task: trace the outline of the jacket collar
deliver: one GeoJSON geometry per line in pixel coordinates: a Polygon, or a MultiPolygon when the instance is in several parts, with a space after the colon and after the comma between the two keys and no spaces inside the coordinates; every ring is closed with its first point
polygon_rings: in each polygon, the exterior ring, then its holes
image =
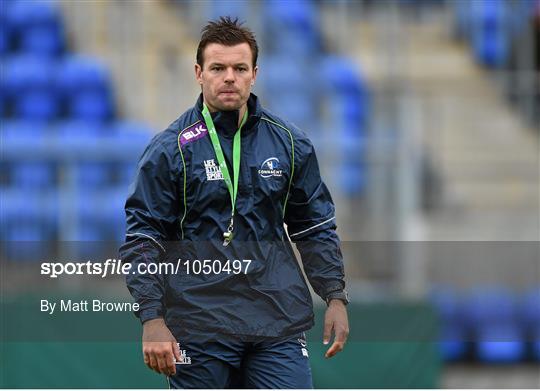
{"type": "MultiPolygon", "coordinates": [[[[211,113],[214,124],[218,133],[227,137],[233,137],[238,127],[238,122],[239,110],[234,110],[230,111],[222,111],[211,113]]],[[[256,125],[262,114],[262,108],[258,98],[255,94],[251,93],[247,101],[248,113],[248,118],[242,129],[242,134],[246,134],[250,133],[256,129],[256,125]]],[[[204,119],[202,114],[203,104],[203,96],[201,92],[194,108],[200,118],[204,123],[204,119]]]]}

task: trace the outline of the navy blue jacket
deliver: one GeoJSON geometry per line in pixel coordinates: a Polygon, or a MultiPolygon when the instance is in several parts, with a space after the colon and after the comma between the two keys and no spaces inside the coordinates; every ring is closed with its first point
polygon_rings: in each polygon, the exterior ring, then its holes
{"type": "MultiPolygon", "coordinates": [[[[321,179],[316,156],[311,142],[301,130],[277,117],[261,107],[256,96],[252,94],[248,101],[248,118],[242,130],[241,145],[241,158],[233,240],[230,246],[223,247],[223,234],[230,221],[231,203],[202,114],[202,95],[194,107],[186,112],[165,130],[154,137],[140,159],[135,179],[130,188],[125,207],[127,222],[126,242],[120,251],[123,262],[140,263],[176,262],[182,260],[251,260],[247,273],[189,273],[183,265],[173,273],[149,274],[134,273],[126,276],[128,288],[140,307],[138,314],[142,322],[162,316],[171,330],[195,330],[248,337],[280,337],[307,330],[314,324],[311,295],[288,238],[295,242],[302,259],[303,268],[314,291],[325,300],[327,293],[344,290],[344,273],[339,239],[336,233],[335,210],[329,191],[321,179]]],[[[212,113],[226,161],[232,176],[232,140],[238,124],[238,111],[212,113]]]]}

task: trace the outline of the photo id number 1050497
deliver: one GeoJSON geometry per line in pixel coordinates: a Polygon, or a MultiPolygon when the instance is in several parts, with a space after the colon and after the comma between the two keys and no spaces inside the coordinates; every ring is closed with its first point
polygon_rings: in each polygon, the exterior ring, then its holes
{"type": "Polygon", "coordinates": [[[186,268],[186,274],[192,274],[196,275],[203,274],[207,275],[214,274],[220,274],[224,273],[229,274],[239,274],[243,273],[247,275],[251,260],[227,260],[223,262],[219,260],[211,260],[207,259],[205,260],[187,260],[183,262],[183,266],[186,268]]]}

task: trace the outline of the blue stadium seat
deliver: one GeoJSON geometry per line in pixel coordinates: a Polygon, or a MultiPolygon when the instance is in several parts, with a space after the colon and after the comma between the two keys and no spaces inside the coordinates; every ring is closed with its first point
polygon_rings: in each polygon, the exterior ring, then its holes
{"type": "Polygon", "coordinates": [[[346,162],[351,163],[364,163],[367,150],[367,145],[366,140],[362,135],[354,134],[345,129],[340,130],[342,131],[336,131],[334,142],[339,145],[340,155],[342,159],[346,162]]]}
{"type": "Polygon", "coordinates": [[[23,162],[19,163],[13,163],[11,167],[11,173],[12,185],[22,189],[35,190],[50,187],[55,183],[55,178],[52,164],[48,162],[23,162]]]}
{"type": "Polygon", "coordinates": [[[532,348],[532,357],[538,362],[540,362],[540,326],[535,332],[533,335],[532,340],[531,346],[532,348]]]}
{"type": "Polygon", "coordinates": [[[127,196],[127,189],[122,187],[123,188],[113,189],[107,193],[105,207],[103,210],[103,214],[104,228],[107,233],[107,240],[119,242],[123,241],[125,237],[125,216],[124,207],[127,196]]]}
{"type": "Polygon", "coordinates": [[[486,66],[496,68],[503,66],[506,62],[510,53],[509,30],[507,16],[506,3],[501,0],[491,0],[489,1],[482,1],[472,2],[472,43],[475,56],[478,62],[486,66]]]}
{"type": "Polygon", "coordinates": [[[107,162],[84,162],[77,165],[78,177],[78,184],[85,189],[88,188],[92,188],[103,187],[110,184],[112,175],[112,165],[107,162]]]}
{"type": "Polygon", "coordinates": [[[368,110],[366,100],[364,95],[358,94],[344,94],[334,101],[340,106],[336,111],[348,124],[355,123],[361,127],[363,131],[364,129],[367,118],[367,114],[368,110]]]}
{"type": "Polygon", "coordinates": [[[1,236],[3,242],[2,251],[7,259],[14,261],[41,261],[48,253],[54,245],[52,241],[55,237],[57,226],[56,216],[57,212],[56,198],[52,196],[46,196],[11,187],[2,190],[0,196],[2,207],[0,212],[2,221],[1,236]]]}
{"type": "Polygon", "coordinates": [[[60,144],[68,150],[77,148],[81,148],[88,145],[96,145],[99,139],[107,134],[107,128],[99,124],[94,124],[96,123],[80,120],[68,120],[59,122],[56,128],[56,135],[60,144]]]}
{"type": "Polygon", "coordinates": [[[334,95],[327,100],[326,105],[328,113],[330,118],[329,122],[338,125],[343,132],[351,136],[365,136],[367,128],[367,117],[368,115],[364,100],[359,97],[339,96],[334,95]]]}
{"type": "Polygon", "coordinates": [[[443,360],[447,362],[460,360],[466,357],[468,348],[467,338],[463,328],[454,324],[444,324],[442,326],[441,335],[438,344],[439,351],[443,360]]]}
{"type": "Polygon", "coordinates": [[[456,361],[462,359],[466,356],[468,348],[467,339],[468,341],[468,331],[464,322],[463,313],[463,302],[461,297],[453,288],[445,286],[437,286],[432,289],[429,295],[429,300],[432,304],[438,316],[440,325],[441,333],[439,341],[439,350],[444,361],[456,361]]]}
{"type": "Polygon", "coordinates": [[[484,325],[477,331],[476,351],[476,355],[479,360],[490,363],[503,363],[518,362],[524,359],[526,355],[526,345],[522,331],[517,323],[492,323],[484,325]]]}
{"type": "Polygon", "coordinates": [[[305,131],[312,128],[312,123],[318,116],[318,106],[314,96],[297,91],[294,91],[289,93],[284,94],[268,99],[268,108],[277,115],[288,120],[305,131]]]}
{"type": "Polygon", "coordinates": [[[0,11],[0,55],[4,55],[10,51],[12,47],[12,36],[9,27],[6,22],[2,11],[0,11]]]}
{"type": "Polygon", "coordinates": [[[530,341],[532,358],[537,361],[540,361],[540,286],[532,289],[524,294],[522,302],[522,310],[521,308],[523,325],[526,331],[527,340],[530,341]]]}
{"type": "Polygon", "coordinates": [[[30,154],[21,160],[8,163],[11,185],[16,187],[26,189],[33,188],[37,188],[52,187],[55,181],[55,173],[54,164],[46,161],[40,161],[33,158],[32,151],[46,148],[48,127],[44,125],[37,123],[21,121],[4,121],[2,139],[3,147],[12,152],[20,150],[20,154],[25,153],[30,154]]]}
{"type": "Polygon", "coordinates": [[[220,0],[212,0],[214,1],[204,2],[206,6],[206,10],[207,20],[217,20],[221,16],[225,16],[238,17],[241,22],[244,22],[248,20],[250,15],[250,8],[254,3],[247,0],[224,1],[220,0]]]}
{"type": "Polygon", "coordinates": [[[291,59],[310,59],[317,55],[321,51],[319,42],[315,37],[310,35],[307,37],[303,34],[297,31],[283,30],[275,37],[276,46],[278,41],[280,45],[275,47],[275,52],[282,53],[288,53],[291,59]]]}
{"type": "Polygon", "coordinates": [[[14,28],[22,30],[35,26],[61,23],[61,17],[55,1],[48,0],[38,1],[16,0],[4,0],[2,3],[2,8],[5,8],[5,16],[8,24],[14,28]]]}
{"type": "MultiPolygon", "coordinates": [[[[81,241],[105,242],[118,241],[122,240],[125,232],[125,224],[124,205],[128,191],[124,188],[118,189],[113,188],[100,192],[88,192],[81,196],[78,201],[78,217],[79,225],[77,229],[77,239],[81,241]]],[[[96,244],[106,246],[106,243],[96,244]]]]}
{"type": "Polygon", "coordinates": [[[152,132],[150,128],[144,124],[132,121],[119,121],[112,124],[110,128],[110,132],[112,136],[112,140],[118,145],[118,148],[122,148],[124,151],[129,149],[129,153],[133,156],[132,161],[126,163],[125,161],[121,162],[116,168],[119,185],[126,186],[132,182],[135,172],[137,161],[148,144],[152,136],[152,132]]]}
{"type": "Polygon", "coordinates": [[[29,119],[49,121],[55,119],[59,113],[59,106],[54,92],[48,91],[31,91],[19,97],[15,102],[14,112],[17,117],[24,119],[29,119]]]}
{"type": "Polygon", "coordinates": [[[362,95],[366,92],[367,88],[364,82],[359,69],[350,59],[338,56],[327,56],[321,57],[320,71],[321,79],[325,84],[325,90],[345,94],[358,94],[362,95]]]}
{"type": "Polygon", "coordinates": [[[307,31],[312,30],[317,28],[319,20],[318,11],[313,2],[308,0],[292,0],[285,2],[278,0],[270,0],[265,3],[265,14],[271,16],[278,18],[278,20],[266,19],[269,23],[274,22],[278,27],[282,27],[281,23],[286,24],[284,25],[302,29],[307,31]]]}
{"type": "Polygon", "coordinates": [[[522,305],[522,316],[524,323],[527,328],[535,329],[540,326],[540,287],[535,287],[525,294],[523,298],[522,305]]]}
{"type": "Polygon", "coordinates": [[[321,51],[321,40],[319,28],[319,17],[317,9],[312,1],[300,0],[294,0],[285,2],[278,0],[271,0],[264,3],[263,14],[267,16],[263,20],[266,37],[270,37],[266,43],[271,52],[279,53],[277,52],[286,53],[291,57],[296,58],[298,57],[303,58],[313,56],[317,54],[321,51]]]}
{"type": "Polygon", "coordinates": [[[104,205],[100,196],[100,192],[90,190],[80,195],[77,200],[77,205],[78,227],[76,227],[76,240],[81,241],[102,241],[107,239],[103,230],[103,225],[101,220],[102,210],[104,205]]]}
{"type": "MultiPolygon", "coordinates": [[[[9,110],[8,109],[7,101],[5,97],[4,87],[3,82],[0,82],[0,118],[4,118],[7,114],[9,110]]],[[[2,63],[0,63],[0,67],[4,67],[2,63]]]]}
{"type": "Polygon", "coordinates": [[[76,95],[69,103],[69,109],[68,107],[69,116],[73,119],[78,119],[88,121],[94,121],[103,122],[112,118],[113,112],[113,105],[111,95],[110,93],[103,91],[91,91],[87,92],[82,92],[76,95]]]}
{"type": "Polygon", "coordinates": [[[98,121],[104,121],[110,119],[114,114],[114,105],[109,72],[104,65],[92,58],[81,56],[66,57],[60,67],[57,80],[60,93],[68,107],[68,113],[71,118],[76,119],[98,121]]]}
{"type": "Polygon", "coordinates": [[[330,116],[328,125],[331,133],[327,136],[331,138],[330,142],[335,146],[339,154],[338,158],[340,162],[337,173],[340,180],[340,187],[347,196],[352,197],[360,196],[364,191],[367,185],[368,179],[368,166],[365,159],[367,146],[366,139],[362,133],[360,128],[361,124],[357,122],[352,122],[348,123],[343,117],[340,118],[330,110],[330,116]]]}
{"type": "Polygon", "coordinates": [[[52,26],[36,26],[22,32],[19,42],[19,51],[38,55],[57,56],[64,52],[65,44],[64,31],[60,24],[57,24],[52,26]]]}
{"type": "Polygon", "coordinates": [[[87,189],[87,191],[79,193],[78,197],[74,200],[75,204],[76,222],[75,226],[71,227],[71,239],[74,243],[73,250],[79,258],[94,260],[102,256],[105,250],[107,237],[103,229],[104,224],[100,219],[105,200],[100,196],[100,192],[92,189],[87,189]]]}
{"type": "Polygon", "coordinates": [[[320,78],[323,82],[323,86],[326,99],[324,103],[328,110],[329,122],[341,129],[352,136],[364,136],[367,128],[369,112],[369,92],[359,72],[350,60],[336,56],[329,56],[321,59],[321,67],[320,78]]]}
{"type": "Polygon", "coordinates": [[[117,176],[119,185],[125,186],[126,188],[134,181],[137,167],[137,165],[134,161],[133,163],[125,163],[120,165],[117,169],[117,176]]]}
{"type": "Polygon", "coordinates": [[[60,103],[56,91],[54,82],[55,72],[55,62],[33,56],[22,55],[10,58],[5,65],[4,84],[7,96],[13,101],[13,106],[14,114],[21,119],[36,120],[53,120],[60,112],[60,103]]]}
{"type": "Polygon", "coordinates": [[[476,288],[469,297],[465,307],[467,320],[474,333],[476,344],[475,348],[477,358],[486,362],[513,362],[521,360],[525,355],[525,337],[523,328],[519,321],[519,313],[515,295],[507,289],[502,287],[486,286],[487,287],[476,288]]]}
{"type": "Polygon", "coordinates": [[[109,132],[120,145],[124,146],[130,146],[137,149],[141,154],[153,135],[151,128],[143,123],[127,120],[122,121],[116,121],[110,125],[109,132]]]}
{"type": "Polygon", "coordinates": [[[265,71],[261,73],[260,85],[268,98],[268,105],[269,109],[279,116],[286,118],[304,130],[308,130],[312,131],[317,128],[315,123],[319,117],[319,105],[317,91],[317,83],[313,83],[308,76],[310,69],[309,67],[300,65],[289,57],[279,56],[270,56],[265,59],[260,66],[265,71]]]}
{"type": "MultiPolygon", "coordinates": [[[[57,130],[57,136],[60,143],[67,153],[71,153],[78,150],[81,151],[90,149],[99,150],[99,141],[105,139],[107,128],[102,126],[85,121],[77,120],[65,121],[58,125],[57,130]]],[[[86,158],[83,160],[75,163],[77,179],[77,184],[85,189],[105,186],[110,182],[112,166],[109,162],[94,161],[86,158]]]]}
{"type": "Polygon", "coordinates": [[[46,141],[46,137],[50,130],[48,126],[40,122],[16,120],[4,120],[2,122],[2,137],[3,147],[10,148],[19,148],[23,146],[29,145],[33,148],[38,148],[43,147],[46,141]]]}
{"type": "Polygon", "coordinates": [[[365,190],[368,178],[367,175],[367,170],[364,164],[360,163],[353,163],[345,162],[339,167],[337,175],[340,180],[340,186],[343,193],[349,197],[355,197],[361,195],[365,190]]]}
{"type": "Polygon", "coordinates": [[[41,55],[43,54],[53,56],[62,53],[65,46],[65,40],[62,19],[58,8],[54,1],[3,1],[1,6],[5,7],[4,18],[5,23],[14,37],[16,49],[22,52],[26,52],[41,55]]]}
{"type": "Polygon", "coordinates": [[[70,56],[65,56],[59,67],[58,78],[58,87],[61,94],[65,97],[70,98],[81,91],[108,91],[110,88],[110,74],[105,66],[92,57],[74,55],[70,56]]]}
{"type": "Polygon", "coordinates": [[[518,319],[518,308],[515,295],[506,288],[493,286],[477,287],[469,294],[465,309],[466,320],[472,328],[495,322],[516,322],[518,319]]]}

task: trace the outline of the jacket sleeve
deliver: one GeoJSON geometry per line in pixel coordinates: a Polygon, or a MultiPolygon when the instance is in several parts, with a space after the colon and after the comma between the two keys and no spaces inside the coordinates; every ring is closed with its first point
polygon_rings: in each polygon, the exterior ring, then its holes
{"type": "Polygon", "coordinates": [[[301,257],[305,272],[311,285],[316,293],[325,301],[328,293],[341,291],[345,288],[343,259],[340,247],[340,241],[336,232],[335,209],[330,193],[321,178],[315,151],[311,143],[307,138],[295,142],[295,152],[297,159],[288,201],[286,207],[285,220],[290,238],[296,245],[301,257]]]}
{"type": "Polygon", "coordinates": [[[178,230],[178,200],[177,177],[179,168],[174,166],[172,158],[156,136],[145,150],[138,164],[135,178],[129,189],[128,197],[125,205],[126,221],[126,239],[120,250],[121,259],[125,263],[131,263],[130,271],[126,276],[127,286],[131,294],[139,305],[139,310],[136,314],[142,322],[164,316],[164,276],[159,274],[140,273],[138,268],[140,263],[153,264],[158,264],[165,254],[166,241],[175,239],[175,234],[178,230]]]}

